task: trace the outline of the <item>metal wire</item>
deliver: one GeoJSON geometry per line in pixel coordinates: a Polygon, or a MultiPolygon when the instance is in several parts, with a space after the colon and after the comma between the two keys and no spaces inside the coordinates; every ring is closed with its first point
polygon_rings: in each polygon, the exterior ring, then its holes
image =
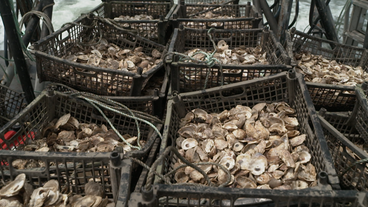
{"type": "MultiPolygon", "coordinates": [[[[141,150],[141,147],[139,142],[140,140],[140,131],[138,131],[137,139],[137,143],[138,147],[132,145],[128,142],[125,139],[120,133],[114,126],[111,122],[106,116],[102,110],[89,99],[87,98],[82,98],[84,99],[97,109],[105,119],[108,123],[110,126],[123,142],[129,146],[129,147],[134,148],[140,150],[141,150]]],[[[139,130],[139,125],[137,127],[139,130]]]]}
{"type": "Polygon", "coordinates": [[[147,114],[144,112],[133,110],[128,108],[128,107],[121,103],[112,100],[106,97],[101,96],[99,95],[86,92],[78,91],[70,87],[63,84],[57,83],[52,83],[47,86],[51,90],[58,90],[57,87],[59,87],[60,91],[66,94],[73,95],[81,95],[90,97],[104,103],[109,104],[110,104],[112,108],[119,110],[122,108],[128,111],[129,112],[133,112],[131,113],[134,117],[134,115],[139,115],[139,116],[148,120],[152,120],[153,122],[162,123],[163,123],[162,120],[161,120],[154,116],[147,114]],[[116,107],[115,105],[119,106],[120,107],[116,107]]]}

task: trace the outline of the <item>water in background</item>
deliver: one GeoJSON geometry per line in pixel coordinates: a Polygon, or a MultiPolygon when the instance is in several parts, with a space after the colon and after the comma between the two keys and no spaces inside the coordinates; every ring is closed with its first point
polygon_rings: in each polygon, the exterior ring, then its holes
{"type": "MultiPolygon", "coordinates": [[[[79,17],[81,13],[87,13],[101,3],[101,0],[55,0],[55,5],[54,5],[52,21],[55,31],[57,30],[65,23],[73,21],[79,17]]],[[[300,3],[298,20],[295,26],[299,30],[303,31],[307,28],[309,15],[310,0],[300,0],[300,3]]],[[[330,2],[330,6],[332,14],[334,19],[337,20],[341,10],[345,4],[346,0],[335,0],[330,2]]],[[[4,38],[4,26],[0,17],[0,50],[3,50],[4,38]]],[[[241,3],[246,2],[251,0],[240,0],[241,3]]],[[[270,5],[274,0],[268,0],[270,5]]],[[[292,14],[291,19],[294,18],[292,14]]],[[[295,10],[293,7],[293,11],[295,10]]]]}

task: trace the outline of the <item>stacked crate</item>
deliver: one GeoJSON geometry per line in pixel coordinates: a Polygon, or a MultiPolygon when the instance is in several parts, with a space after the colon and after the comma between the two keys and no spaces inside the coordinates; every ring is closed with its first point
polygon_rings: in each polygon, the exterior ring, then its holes
{"type": "MultiPolygon", "coordinates": [[[[307,52],[313,55],[320,55],[324,58],[330,61],[335,61],[340,64],[344,64],[353,67],[361,66],[364,71],[368,71],[367,57],[368,53],[365,49],[357,47],[345,45],[339,43],[324,39],[305,34],[293,28],[290,32],[291,38],[291,46],[289,46],[289,56],[292,56],[295,65],[296,63],[294,54],[303,52],[307,52]]],[[[317,109],[323,107],[330,111],[352,111],[355,104],[354,86],[307,82],[308,88],[310,92],[313,102],[317,109]]]]}
{"type": "MultiPolygon", "coordinates": [[[[366,150],[367,138],[367,119],[368,111],[365,87],[368,85],[364,82],[355,86],[328,84],[307,82],[308,89],[316,108],[320,110],[319,115],[319,119],[323,128],[324,135],[331,154],[333,158],[334,164],[342,189],[365,191],[367,190],[368,179],[367,168],[364,161],[368,158],[366,150]]],[[[295,60],[295,54],[302,52],[307,52],[314,55],[320,55],[329,61],[335,61],[339,64],[344,64],[351,68],[360,66],[363,72],[367,72],[367,58],[368,52],[363,48],[355,47],[342,44],[302,33],[294,28],[290,31],[289,45],[287,47],[290,56],[294,57],[292,61],[295,66],[299,66],[295,60]]]]}
{"type": "MultiPolygon", "coordinates": [[[[363,191],[367,190],[367,168],[365,163],[368,155],[358,146],[368,140],[368,86],[364,84],[356,87],[319,84],[305,82],[305,76],[297,71],[294,53],[304,51],[353,66],[361,66],[366,70],[366,58],[368,54],[365,50],[309,36],[295,30],[291,30],[286,51],[273,32],[262,26],[262,15],[252,4],[239,5],[237,1],[201,1],[181,0],[178,5],[165,1],[133,1],[105,1],[92,11],[35,44],[38,74],[41,81],[52,81],[49,87],[27,107],[13,118],[9,118],[0,131],[0,141],[4,150],[0,150],[0,174],[5,182],[12,180],[19,174],[24,173],[29,184],[36,188],[53,179],[70,190],[71,195],[84,195],[85,185],[92,180],[100,184],[105,196],[118,207],[133,206],[235,206],[239,205],[280,206],[365,206],[368,201],[363,191]],[[180,162],[192,167],[202,173],[201,165],[212,165],[208,163],[190,163],[185,151],[180,151],[181,144],[185,139],[179,131],[188,117],[194,116],[193,121],[204,124],[194,111],[198,109],[203,110],[211,117],[211,113],[218,113],[236,107],[255,107],[276,102],[286,104],[296,110],[292,116],[299,123],[295,128],[305,137],[304,148],[310,155],[316,179],[298,183],[301,178],[294,176],[306,166],[301,157],[298,167],[289,166],[282,158],[277,169],[284,170],[282,177],[292,169],[294,180],[284,180],[273,178],[273,186],[266,189],[236,188],[237,179],[229,174],[226,183],[233,181],[231,185],[216,185],[205,175],[202,184],[177,182],[180,162]],[[25,145],[44,137],[45,128],[54,119],[69,113],[79,121],[114,126],[121,135],[139,136],[146,144],[139,150],[127,152],[119,147],[113,152],[32,152],[22,150],[25,145]],[[94,66],[84,64],[82,60],[87,56],[89,60],[105,42],[109,43],[107,52],[100,55],[110,58],[110,64],[118,51],[126,53],[125,49],[140,50],[140,55],[161,54],[156,59],[155,66],[150,69],[138,67],[136,71],[123,70],[120,66],[129,62],[119,62],[119,66],[100,67],[101,59],[94,66]],[[20,161],[44,163],[39,167],[19,169],[20,161]],[[308,189],[299,190],[298,184],[308,184],[308,189]],[[329,113],[323,109],[317,115],[315,107],[335,111],[329,113]],[[145,91],[146,86],[153,86],[153,91],[145,91]],[[141,19],[147,15],[152,15],[153,19],[141,19]],[[250,54],[253,50],[263,55],[250,54]],[[286,189],[277,190],[280,186],[286,189]]],[[[247,136],[243,148],[256,148],[260,142],[247,136]]],[[[288,151],[300,145],[292,146],[289,136],[282,135],[282,140],[288,151]]],[[[192,131],[202,137],[189,137],[201,142],[205,132],[192,131]]],[[[259,179],[258,175],[248,172],[248,179],[259,179]]],[[[223,150],[227,153],[235,146],[228,144],[223,150]]],[[[252,110],[252,116],[261,116],[261,112],[252,110]]],[[[262,140],[272,145],[266,151],[275,146],[270,140],[262,140]]],[[[273,116],[284,116],[280,113],[273,116]]]]}
{"type": "Polygon", "coordinates": [[[21,95],[16,96],[4,90],[3,107],[9,110],[1,112],[6,119],[0,133],[0,141],[4,150],[0,152],[1,165],[1,175],[4,182],[10,181],[21,173],[25,174],[27,182],[35,188],[41,187],[48,181],[53,179],[58,181],[60,189],[67,188],[70,195],[84,195],[84,186],[92,180],[100,185],[106,198],[115,202],[129,198],[130,193],[136,189],[145,173],[142,166],[152,163],[160,142],[161,119],[165,108],[168,79],[162,60],[166,52],[165,42],[170,35],[170,28],[165,16],[169,16],[175,7],[171,2],[141,1],[120,2],[106,1],[89,13],[81,16],[76,21],[63,26],[60,30],[37,42],[34,46],[38,73],[40,81],[51,81],[47,90],[43,91],[28,107],[20,111],[22,103],[21,95]],[[114,126],[117,134],[135,136],[145,143],[139,150],[131,151],[117,147],[114,152],[77,152],[68,146],[64,146],[72,151],[62,152],[25,151],[24,148],[37,140],[45,139],[44,132],[53,119],[60,117],[68,113],[79,121],[97,125],[114,126]],[[118,56],[117,52],[127,54],[126,50],[139,54],[135,59],[146,56],[152,56],[152,65],[140,66],[143,61],[134,64],[139,66],[134,72],[128,70],[130,62],[119,62],[119,69],[112,65],[102,67],[99,63],[112,63],[112,59],[118,56]],[[154,20],[124,20],[120,15],[152,15],[154,20]],[[27,164],[27,168],[18,168],[20,163],[39,163],[40,167],[33,167],[27,164]],[[99,110],[96,106],[97,101],[104,108],[99,110]],[[92,59],[96,65],[86,64],[92,59]],[[5,116],[7,112],[12,112],[12,117],[5,116]],[[107,48],[104,54],[102,46],[107,48]],[[100,58],[96,61],[93,56],[100,58]],[[120,194],[119,187],[124,193],[120,194]],[[120,67],[120,63],[127,66],[120,67]],[[117,50],[111,53],[110,49],[117,50]]]}
{"type": "Polygon", "coordinates": [[[147,1],[149,0],[141,1],[134,0],[130,1],[106,1],[102,3],[90,12],[101,17],[111,19],[115,21],[119,25],[123,28],[132,31],[140,36],[151,40],[161,44],[166,44],[172,32],[172,27],[170,24],[169,19],[176,7],[172,1],[147,1]]]}

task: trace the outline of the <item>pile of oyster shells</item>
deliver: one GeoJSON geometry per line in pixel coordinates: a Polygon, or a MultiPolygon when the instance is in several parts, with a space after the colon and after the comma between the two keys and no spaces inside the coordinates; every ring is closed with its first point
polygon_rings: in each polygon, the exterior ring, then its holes
{"type": "MultiPolygon", "coordinates": [[[[220,40],[217,44],[216,53],[212,56],[220,61],[224,66],[224,64],[235,65],[243,65],[268,64],[266,57],[266,52],[263,52],[260,46],[253,48],[244,46],[240,46],[229,50],[229,46],[224,40],[220,40]]],[[[209,54],[215,50],[202,50],[197,48],[185,52],[185,54],[196,59],[201,61],[205,61],[206,55],[199,53],[195,53],[199,51],[203,51],[209,54]]],[[[186,62],[192,62],[192,60],[186,60],[186,62]]]]}
{"type": "Polygon", "coordinates": [[[140,14],[139,15],[131,16],[120,15],[119,17],[115,17],[114,20],[117,21],[133,20],[154,20],[153,16],[152,15],[140,14]]]}
{"type": "MultiPolygon", "coordinates": [[[[73,53],[61,58],[64,58],[71,61],[99,67],[113,69],[117,70],[128,71],[136,73],[139,66],[142,68],[144,73],[156,66],[161,62],[161,58],[162,54],[156,49],[152,50],[151,56],[146,55],[143,51],[143,47],[137,47],[133,49],[124,49],[112,43],[110,43],[105,39],[101,39],[100,43],[94,46],[82,47],[78,45],[74,50],[72,48],[73,53]]],[[[101,80],[103,79],[101,76],[101,80]]]]}
{"type": "Polygon", "coordinates": [[[190,18],[199,19],[232,19],[236,17],[235,15],[227,16],[229,15],[221,15],[217,13],[213,13],[212,11],[209,11],[205,13],[201,13],[190,18]]]}
{"type": "MultiPolygon", "coordinates": [[[[112,129],[108,130],[106,126],[104,125],[99,126],[95,124],[79,123],[80,122],[69,114],[66,114],[58,119],[55,119],[49,123],[43,128],[42,133],[43,139],[28,140],[27,144],[20,146],[17,150],[44,152],[52,151],[63,152],[112,152],[118,147],[122,149],[126,153],[135,149],[124,143],[112,129]]],[[[13,161],[13,166],[18,169],[25,169],[37,167],[40,165],[32,160],[26,160],[18,159],[13,161]]],[[[127,142],[133,145],[137,145],[137,137],[124,134],[123,136],[127,142]]],[[[145,141],[140,140],[141,147],[145,144],[145,141]]]]}
{"type": "Polygon", "coordinates": [[[126,16],[122,15],[118,17],[115,17],[114,20],[115,21],[124,28],[136,30],[137,34],[138,34],[143,37],[150,39],[156,39],[158,38],[158,34],[157,30],[158,28],[158,24],[154,22],[148,22],[136,23],[138,22],[130,23],[119,23],[119,21],[128,21],[147,20],[155,20],[152,15],[139,14],[141,15],[130,16],[126,16]]]}
{"type": "Polygon", "coordinates": [[[34,189],[33,186],[26,182],[26,175],[22,173],[18,175],[15,179],[0,189],[0,206],[23,207],[40,207],[44,206],[63,207],[79,207],[83,206],[96,207],[112,207],[116,205],[113,203],[109,203],[109,200],[107,198],[103,199],[104,190],[101,185],[90,180],[85,186],[85,196],[77,195],[65,194],[59,190],[59,185],[58,181],[54,180],[50,180],[41,187],[34,189]]]}
{"type": "MultiPolygon", "coordinates": [[[[210,20],[219,19],[232,19],[236,17],[235,15],[230,16],[226,15],[222,15],[214,13],[213,14],[210,10],[209,12],[199,14],[191,17],[193,19],[212,19],[210,20]]],[[[190,27],[197,26],[197,25],[205,27],[209,26],[212,27],[216,27],[223,26],[224,22],[212,22],[209,24],[205,22],[196,22],[190,21],[188,22],[184,22],[184,26],[190,27]]]]}
{"type": "MultiPolygon", "coordinates": [[[[300,134],[298,121],[294,109],[284,102],[270,104],[260,103],[251,108],[247,106],[238,105],[230,110],[226,110],[220,113],[208,113],[201,109],[194,109],[181,119],[180,128],[178,132],[179,136],[176,140],[176,145],[182,156],[192,163],[209,162],[221,164],[228,169],[231,175],[231,181],[227,187],[242,188],[279,189],[301,189],[316,186],[316,168],[311,163],[311,154],[308,148],[303,144],[308,135],[300,134]]],[[[174,178],[177,183],[197,183],[204,184],[205,180],[203,175],[191,167],[187,166],[176,171],[174,178]]],[[[226,173],[215,165],[197,165],[207,174],[213,185],[218,186],[225,183],[228,177],[226,173]]],[[[176,163],[175,167],[182,163],[176,163]]]]}
{"type": "Polygon", "coordinates": [[[324,58],[320,55],[315,55],[308,53],[300,53],[295,55],[297,62],[297,67],[301,73],[305,74],[305,80],[309,82],[328,84],[339,85],[354,86],[368,80],[368,73],[363,70],[360,66],[354,67],[347,65],[338,63],[334,60],[328,60],[324,58]]]}

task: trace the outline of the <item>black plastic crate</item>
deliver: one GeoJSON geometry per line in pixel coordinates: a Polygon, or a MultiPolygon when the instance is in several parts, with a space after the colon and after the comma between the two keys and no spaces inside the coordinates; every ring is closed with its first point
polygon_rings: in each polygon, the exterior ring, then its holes
{"type": "MultiPolygon", "coordinates": [[[[25,152],[16,150],[20,145],[24,145],[27,139],[37,139],[42,138],[42,129],[54,119],[69,113],[80,122],[97,124],[99,125],[103,124],[109,128],[111,128],[107,121],[103,117],[94,106],[82,99],[76,97],[76,95],[70,95],[55,91],[43,91],[37,98],[20,113],[1,129],[0,134],[0,139],[3,143],[3,145],[10,146],[16,143],[11,149],[16,151],[14,153],[23,153],[25,152]],[[9,131],[16,131],[9,139],[4,139],[4,135],[9,131]]],[[[104,112],[109,120],[119,132],[124,134],[128,133],[132,136],[137,136],[138,132],[136,124],[136,120],[128,116],[119,114],[110,109],[104,109],[104,112]]],[[[154,129],[146,123],[141,121],[137,120],[139,125],[141,140],[146,141],[145,145],[139,150],[133,150],[124,154],[124,156],[141,158],[146,157],[158,135],[154,129]]],[[[162,125],[158,119],[150,115],[140,112],[133,112],[137,117],[148,121],[160,131],[162,125]]],[[[127,110],[100,99],[95,99],[116,110],[129,114],[127,110]]],[[[97,153],[85,153],[86,162],[88,162],[88,158],[95,155],[97,153]]],[[[70,152],[68,153],[63,153],[67,156],[76,156],[77,152],[70,152]]],[[[109,153],[104,153],[106,157],[109,157],[109,153]]],[[[90,99],[94,97],[85,96],[90,99]]],[[[37,153],[42,154],[42,152],[37,153]]]]}
{"type": "MultiPolygon", "coordinates": [[[[160,88],[155,87],[148,91],[142,90],[143,93],[147,93],[140,96],[102,96],[104,97],[123,104],[129,108],[133,110],[139,111],[162,118],[164,114],[164,110],[166,109],[166,101],[167,97],[168,87],[169,78],[167,74],[164,70],[161,70],[156,73],[153,76],[145,87],[149,87],[148,84],[155,84],[160,85],[160,88]],[[156,81],[161,82],[162,80],[162,84],[158,84],[156,81]],[[165,73],[164,75],[160,73],[165,73]]],[[[70,87],[65,86],[64,84],[53,83],[48,85],[49,89],[55,90],[66,93],[73,91],[78,93],[78,91],[70,87]]]]}
{"type": "Polygon", "coordinates": [[[326,141],[335,164],[335,168],[339,176],[341,185],[343,189],[347,189],[363,191],[368,191],[368,167],[366,166],[366,162],[358,163],[359,160],[368,159],[368,154],[363,149],[363,147],[366,143],[356,132],[353,127],[346,123],[347,119],[344,115],[334,113],[324,112],[318,117],[323,128],[326,141]],[[335,125],[341,128],[336,128],[332,125],[335,125]]]}
{"type": "MultiPolygon", "coordinates": [[[[215,29],[210,32],[215,43],[221,40],[225,40],[230,49],[243,45],[247,48],[262,47],[263,52],[266,52],[266,58],[270,65],[222,65],[223,77],[224,85],[241,81],[250,80],[256,78],[279,73],[290,69],[286,65],[290,65],[290,59],[282,46],[277,40],[273,32],[271,31],[259,29],[233,30],[221,30],[215,29]]],[[[216,64],[210,68],[205,64],[199,63],[193,63],[180,61],[179,56],[174,54],[172,58],[170,56],[166,59],[171,75],[171,86],[173,91],[182,92],[187,92],[200,90],[213,87],[220,86],[222,82],[220,70],[220,65],[216,64]],[[195,74],[194,77],[189,77],[191,74],[195,74]],[[208,75],[207,85],[205,85],[207,76],[208,75]],[[167,60],[171,58],[173,60],[167,60]]],[[[208,35],[208,30],[185,28],[183,29],[175,29],[172,40],[169,47],[168,54],[175,52],[183,53],[189,50],[197,48],[204,50],[209,50],[213,49],[213,45],[208,35]]]]}
{"type": "MultiPolygon", "coordinates": [[[[363,70],[368,71],[368,52],[363,48],[355,47],[320,38],[314,36],[308,35],[293,28],[290,32],[291,38],[291,42],[289,42],[288,50],[289,56],[293,58],[292,63],[296,64],[293,53],[308,52],[314,55],[320,55],[329,60],[334,60],[339,63],[349,65],[354,67],[361,66],[363,70]]],[[[339,86],[326,84],[306,82],[317,111],[322,107],[326,108],[329,111],[349,111],[353,110],[355,101],[354,90],[354,86],[339,86]]]]}
{"type": "MultiPolygon", "coordinates": [[[[22,173],[26,174],[27,182],[35,188],[41,187],[48,181],[52,179],[57,180],[59,183],[60,190],[66,187],[74,195],[85,195],[84,188],[85,184],[92,180],[97,183],[101,184],[105,196],[112,200],[116,194],[113,186],[117,181],[115,176],[110,172],[114,169],[110,167],[110,153],[96,153],[92,156],[87,153],[71,154],[52,152],[48,152],[42,153],[26,151],[10,151],[0,150],[0,159],[2,163],[6,162],[8,165],[0,165],[1,181],[6,182],[12,180],[18,175],[22,173]],[[42,163],[42,167],[22,170],[23,169],[17,169],[13,163],[19,159],[29,162],[30,161],[37,161],[38,163],[42,163]]],[[[131,166],[128,160],[123,160],[120,162],[128,163],[126,167],[123,171],[131,171],[131,166]]]]}
{"type": "Polygon", "coordinates": [[[271,193],[262,189],[254,189],[250,190],[231,188],[220,188],[196,186],[183,186],[175,185],[171,186],[165,185],[154,185],[152,191],[140,193],[132,193],[129,205],[133,207],[144,206],[204,206],[218,207],[235,206],[257,206],[264,207],[268,206],[289,207],[299,206],[303,207],[310,206],[337,207],[349,207],[347,206],[363,207],[368,205],[368,198],[366,193],[354,191],[328,190],[329,191],[304,189],[299,191],[291,190],[273,190],[271,193]]]}
{"type": "Polygon", "coordinates": [[[353,115],[356,120],[355,121],[355,126],[361,136],[365,141],[367,144],[368,142],[368,82],[365,82],[361,85],[357,85],[355,89],[357,100],[356,105],[353,112],[353,115]]]}
{"type": "MultiPolygon", "coordinates": [[[[163,138],[160,150],[160,155],[165,151],[167,147],[175,146],[176,140],[178,136],[178,131],[181,119],[189,111],[198,108],[205,110],[207,113],[218,112],[240,105],[252,106],[258,103],[264,102],[268,103],[284,101],[296,110],[296,114],[300,125],[299,129],[302,134],[307,134],[307,138],[305,142],[312,156],[311,163],[315,166],[317,174],[324,178],[328,177],[328,184],[335,189],[339,189],[339,181],[335,170],[333,166],[333,162],[324,138],[323,133],[304,81],[301,74],[289,73],[285,72],[275,75],[233,84],[226,86],[209,89],[202,91],[183,93],[176,96],[168,102],[167,114],[164,127],[163,138]]],[[[172,167],[179,160],[172,152],[161,158],[162,162],[158,161],[156,170],[160,174],[164,175],[175,168],[172,167]]],[[[244,194],[254,191],[254,189],[241,189],[244,194]]],[[[266,194],[271,194],[276,190],[262,190],[266,194]]],[[[325,189],[325,185],[319,183],[316,188],[325,189]]],[[[149,173],[147,180],[151,180],[154,175],[149,173]]],[[[167,177],[174,183],[172,174],[167,177]]],[[[178,184],[170,185],[174,189],[178,184]]],[[[211,191],[213,188],[209,188],[205,191],[211,191]]],[[[196,189],[189,187],[190,191],[196,189]]],[[[201,191],[195,191],[200,195],[201,191]]],[[[162,181],[155,181],[156,184],[162,181]]],[[[227,192],[219,190],[218,192],[227,192]]]]}
{"type": "Polygon", "coordinates": [[[123,28],[135,31],[138,35],[151,40],[161,44],[166,44],[172,32],[172,28],[170,24],[169,19],[176,7],[177,6],[170,1],[144,1],[108,1],[102,3],[91,11],[92,13],[96,14],[101,17],[106,18],[113,19],[117,23],[123,28]],[[136,15],[148,15],[152,16],[153,20],[124,20],[118,17],[122,15],[134,17],[136,15]]]}
{"type": "Polygon", "coordinates": [[[90,92],[101,95],[114,96],[139,96],[145,85],[152,76],[163,67],[163,63],[161,62],[143,74],[139,68],[137,73],[128,71],[118,70],[87,65],[71,61],[61,57],[71,54],[71,50],[76,48],[81,42],[98,43],[99,38],[103,38],[112,43],[124,49],[133,49],[137,47],[143,47],[143,52],[150,55],[155,48],[163,54],[165,51],[165,46],[159,44],[131,33],[123,31],[108,23],[103,22],[95,17],[89,15],[82,17],[72,24],[64,27],[58,31],[34,44],[38,74],[40,81],[50,81],[65,84],[78,90],[90,92]]]}
{"type": "Polygon", "coordinates": [[[20,93],[13,90],[8,87],[1,84],[0,85],[0,127],[4,126],[11,119],[16,115],[25,107],[27,103],[26,102],[24,93],[20,93]]]}
{"type": "Polygon", "coordinates": [[[262,21],[262,17],[255,7],[249,3],[245,5],[233,4],[215,5],[201,4],[189,5],[184,3],[184,1],[180,1],[180,4],[178,5],[173,13],[172,19],[174,27],[178,27],[181,25],[185,27],[199,29],[208,29],[212,28],[223,29],[241,29],[260,28],[262,21]],[[203,18],[197,16],[207,12],[212,12],[214,15],[227,16],[230,18],[203,18]]]}

